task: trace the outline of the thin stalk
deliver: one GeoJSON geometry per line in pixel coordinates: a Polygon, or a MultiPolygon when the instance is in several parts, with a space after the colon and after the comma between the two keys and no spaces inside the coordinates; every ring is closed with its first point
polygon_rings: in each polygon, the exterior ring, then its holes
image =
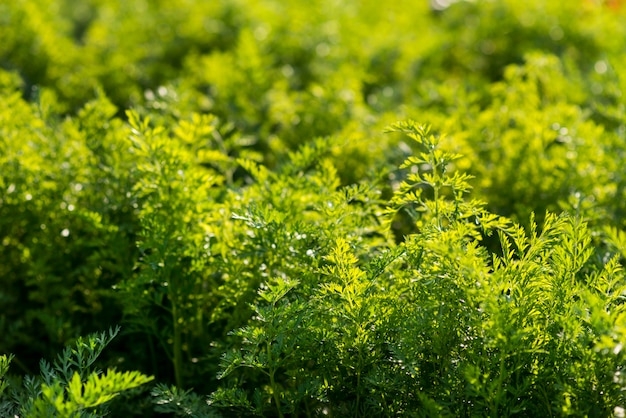
{"type": "Polygon", "coordinates": [[[359,363],[359,369],[357,373],[357,391],[356,398],[355,415],[353,416],[357,417],[359,416],[360,398],[361,375],[360,365],[359,363]]]}
{"type": "Polygon", "coordinates": [[[182,372],[182,335],[181,330],[179,325],[179,321],[177,303],[174,301],[172,301],[172,314],[174,334],[173,351],[173,362],[175,377],[176,386],[183,389],[183,384],[181,372],[182,372]]]}
{"type": "MultiPolygon", "coordinates": [[[[358,348],[357,378],[357,382],[356,391],[357,389],[356,398],[355,417],[359,416],[360,405],[361,397],[360,399],[361,385],[361,377],[362,371],[364,367],[364,347],[365,349],[364,337],[363,337],[366,333],[361,325],[357,325],[357,340],[359,345],[358,348]]],[[[363,322],[362,313],[361,309],[357,318],[357,324],[362,324],[363,322]]]]}
{"type": "Polygon", "coordinates": [[[437,178],[434,186],[434,190],[435,210],[435,214],[437,225],[438,230],[441,230],[441,220],[439,214],[439,191],[438,180],[437,178]]]}
{"type": "Polygon", "coordinates": [[[441,223],[439,205],[439,190],[441,181],[440,172],[439,162],[435,153],[435,148],[432,144],[429,150],[432,161],[433,174],[434,182],[433,186],[434,192],[435,212],[435,216],[437,224],[437,227],[440,231],[442,226],[441,223]]]}
{"type": "Polygon", "coordinates": [[[270,379],[270,386],[272,390],[272,396],[277,408],[278,414],[280,418],[285,418],[281,408],[280,399],[278,392],[277,387],[274,376],[276,371],[273,364],[273,360],[271,352],[271,344],[268,340],[266,347],[267,351],[268,363],[270,369],[268,374],[270,379]]]}
{"type": "Polygon", "coordinates": [[[147,335],[148,337],[148,346],[150,354],[151,362],[152,369],[155,376],[159,375],[158,374],[157,371],[159,370],[158,369],[155,350],[154,345],[154,340],[152,335],[148,333],[147,335]]]}

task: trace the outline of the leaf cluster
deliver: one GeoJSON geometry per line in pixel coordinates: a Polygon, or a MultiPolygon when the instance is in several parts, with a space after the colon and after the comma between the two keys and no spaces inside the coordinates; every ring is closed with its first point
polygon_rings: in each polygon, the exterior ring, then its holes
{"type": "Polygon", "coordinates": [[[625,57],[623,1],[513,1],[349,2],[284,0],[209,2],[190,0],[116,2],[112,0],[19,0],[0,4],[0,409],[6,416],[157,416],[619,416],[624,414],[625,188],[625,57]],[[150,374],[159,382],[148,392],[141,389],[150,374]]]}
{"type": "Polygon", "coordinates": [[[150,382],[153,378],[136,371],[119,372],[114,369],[103,371],[93,367],[96,360],[104,349],[121,330],[117,328],[102,333],[90,335],[77,341],[73,347],[67,346],[52,364],[44,360],[40,362],[40,376],[25,376],[21,383],[16,379],[5,379],[13,356],[3,355],[0,359],[0,380],[2,378],[0,396],[0,408],[3,416],[46,417],[50,416],[65,417],[88,417],[103,416],[107,414],[107,404],[122,392],[133,389],[150,382]]]}

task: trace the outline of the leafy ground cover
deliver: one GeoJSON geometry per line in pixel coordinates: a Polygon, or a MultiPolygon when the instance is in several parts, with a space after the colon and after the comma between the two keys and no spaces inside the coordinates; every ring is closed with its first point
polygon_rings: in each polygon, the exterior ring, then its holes
{"type": "Polygon", "coordinates": [[[397,2],[282,1],[106,0],[0,0],[0,395],[0,416],[46,417],[105,416],[451,416],[555,416],[618,417],[626,415],[626,272],[626,75],[626,6],[619,1],[584,0],[567,2],[497,0],[397,2]]]}

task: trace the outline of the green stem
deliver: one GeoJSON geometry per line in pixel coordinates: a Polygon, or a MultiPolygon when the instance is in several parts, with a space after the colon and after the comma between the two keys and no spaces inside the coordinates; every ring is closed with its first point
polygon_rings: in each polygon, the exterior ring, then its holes
{"type": "Polygon", "coordinates": [[[437,179],[434,188],[435,211],[435,215],[438,229],[441,230],[441,220],[439,214],[439,190],[438,181],[437,179]]]}
{"type": "Polygon", "coordinates": [[[431,145],[429,152],[432,159],[432,165],[434,182],[433,186],[434,192],[435,214],[438,229],[441,230],[441,221],[439,213],[439,190],[441,181],[440,172],[440,163],[437,158],[435,152],[435,147],[431,145]]]}
{"type": "Polygon", "coordinates": [[[360,396],[360,386],[361,376],[360,363],[359,366],[359,370],[357,373],[357,389],[356,398],[355,415],[353,416],[357,417],[359,416],[360,396]]]}
{"type": "MultiPolygon", "coordinates": [[[[360,403],[361,381],[361,374],[364,367],[364,354],[365,345],[363,341],[364,336],[366,332],[361,325],[357,325],[358,356],[357,367],[357,380],[356,391],[357,389],[356,398],[355,417],[359,416],[360,403]]],[[[363,310],[360,310],[357,318],[358,324],[363,324],[363,319],[361,314],[363,310]]]]}
{"type": "Polygon", "coordinates": [[[272,392],[273,399],[276,405],[279,417],[284,418],[284,414],[282,412],[278,390],[274,377],[276,369],[274,368],[272,356],[271,351],[271,344],[268,340],[267,345],[267,350],[268,364],[270,369],[269,371],[270,385],[272,392]]]}
{"type": "Polygon", "coordinates": [[[150,354],[151,362],[152,369],[155,376],[158,376],[158,372],[157,374],[158,369],[155,350],[154,345],[154,340],[152,335],[147,333],[148,337],[148,346],[150,354]]]}
{"type": "Polygon", "coordinates": [[[173,330],[174,328],[173,356],[173,362],[175,377],[176,386],[183,389],[183,384],[181,372],[182,370],[182,334],[180,329],[177,304],[174,300],[172,304],[173,330]]]}

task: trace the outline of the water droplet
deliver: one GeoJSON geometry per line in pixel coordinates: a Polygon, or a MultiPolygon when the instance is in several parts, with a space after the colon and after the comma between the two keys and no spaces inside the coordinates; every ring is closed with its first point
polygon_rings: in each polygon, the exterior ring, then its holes
{"type": "Polygon", "coordinates": [[[321,43],[316,46],[316,54],[322,57],[327,56],[330,52],[330,47],[325,43],[321,43]]]}
{"type": "Polygon", "coordinates": [[[451,5],[451,1],[449,0],[431,0],[430,4],[433,9],[439,11],[445,10],[447,8],[451,5]]]}
{"type": "Polygon", "coordinates": [[[623,347],[621,343],[620,343],[616,345],[613,350],[613,353],[616,355],[620,353],[623,347]]]}
{"type": "Polygon", "coordinates": [[[559,26],[554,26],[550,29],[549,34],[550,38],[555,41],[558,41],[564,38],[564,33],[563,29],[559,26]]]}

